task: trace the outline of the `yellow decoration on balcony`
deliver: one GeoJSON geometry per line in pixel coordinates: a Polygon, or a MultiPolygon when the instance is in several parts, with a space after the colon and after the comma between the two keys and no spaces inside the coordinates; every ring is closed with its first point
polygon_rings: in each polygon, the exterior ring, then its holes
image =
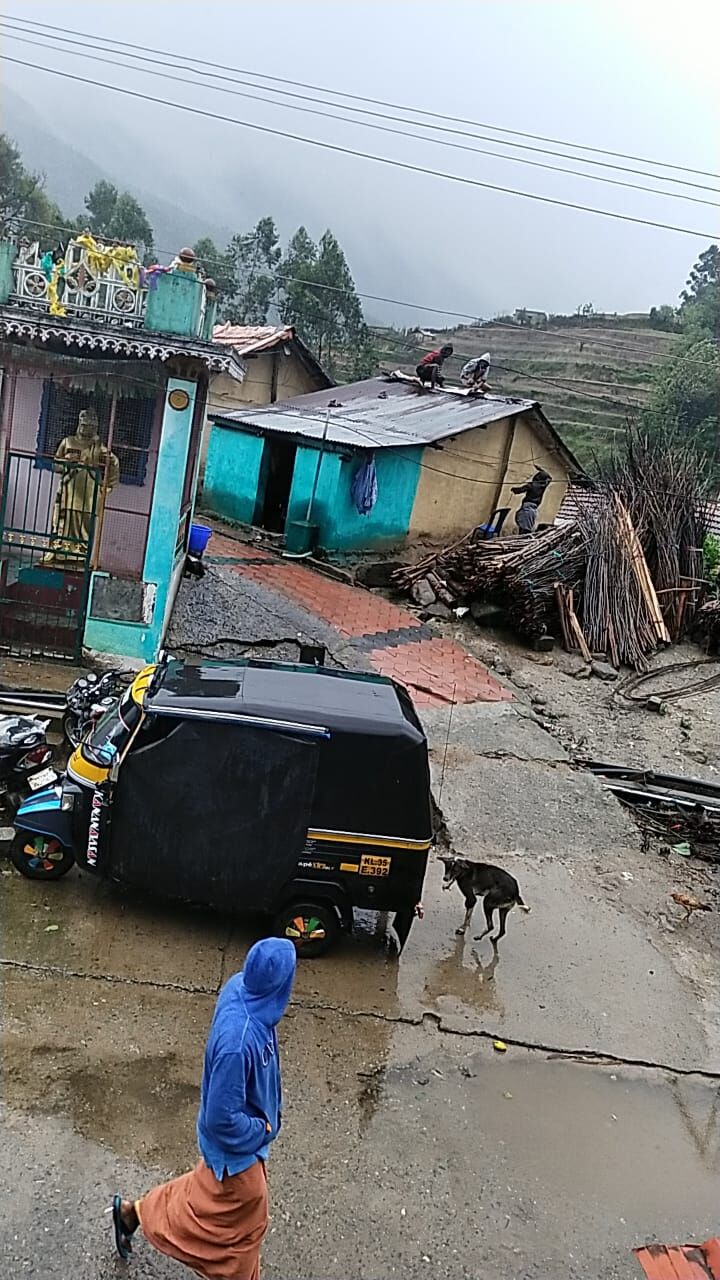
{"type": "Polygon", "coordinates": [[[97,242],[92,234],[88,232],[75,236],[75,243],[86,250],[89,268],[97,274],[105,273],[112,265],[130,288],[138,289],[140,280],[140,266],[135,248],[128,245],[108,246],[97,242]]]}
{"type": "Polygon", "coordinates": [[[50,314],[56,316],[66,316],[66,309],[59,300],[58,293],[58,283],[64,264],[64,258],[53,264],[52,272],[48,281],[47,292],[48,300],[49,304],[48,309],[50,314]]]}

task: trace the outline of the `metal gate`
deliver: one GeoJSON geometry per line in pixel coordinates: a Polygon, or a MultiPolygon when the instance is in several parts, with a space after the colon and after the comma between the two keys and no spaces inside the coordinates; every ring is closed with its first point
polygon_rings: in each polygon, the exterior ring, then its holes
{"type": "Polygon", "coordinates": [[[101,471],[79,463],[54,461],[53,457],[10,450],[5,460],[0,507],[0,653],[29,657],[74,660],[80,658],[87,606],[101,471]]]}

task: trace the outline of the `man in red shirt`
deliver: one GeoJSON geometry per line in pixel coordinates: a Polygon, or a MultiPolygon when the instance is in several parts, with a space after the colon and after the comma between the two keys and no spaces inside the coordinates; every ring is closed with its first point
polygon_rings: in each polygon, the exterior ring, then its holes
{"type": "Polygon", "coordinates": [[[431,388],[444,385],[440,370],[445,360],[453,355],[453,346],[448,344],[437,350],[427,353],[421,360],[416,369],[417,375],[423,385],[429,384],[431,388]]]}

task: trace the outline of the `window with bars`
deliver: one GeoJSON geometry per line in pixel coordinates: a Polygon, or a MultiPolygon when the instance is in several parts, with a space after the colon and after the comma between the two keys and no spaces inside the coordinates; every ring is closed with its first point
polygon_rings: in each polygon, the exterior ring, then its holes
{"type": "MultiPolygon", "coordinates": [[[[69,389],[49,379],[44,382],[38,427],[36,467],[48,469],[62,439],[76,432],[80,410],[93,408],[98,418],[98,432],[104,443],[108,443],[112,404],[112,394],[69,389]]],[[[149,452],[157,397],[117,396],[110,446],[119,461],[121,484],[143,486],[146,482],[149,452]]]]}

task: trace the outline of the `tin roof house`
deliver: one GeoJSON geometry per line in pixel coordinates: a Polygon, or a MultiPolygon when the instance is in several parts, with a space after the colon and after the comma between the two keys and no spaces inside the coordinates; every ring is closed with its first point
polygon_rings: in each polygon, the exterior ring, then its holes
{"type": "Polygon", "coordinates": [[[542,507],[542,521],[552,521],[566,492],[569,478],[582,469],[535,401],[490,396],[477,397],[453,388],[420,393],[415,381],[399,373],[302,395],[262,409],[245,408],[212,416],[213,425],[208,454],[203,501],[204,508],[222,517],[284,534],[288,548],[314,544],[338,553],[394,546],[413,536],[441,542],[489,520],[500,510],[511,512],[521,499],[510,491],[542,466],[553,477],[542,507]]]}
{"type": "Polygon", "coordinates": [[[291,325],[240,325],[226,322],[215,326],[212,335],[215,342],[233,352],[244,368],[242,381],[225,372],[215,372],[210,377],[207,402],[207,423],[201,448],[200,481],[203,482],[213,416],[243,409],[249,404],[264,406],[335,385],[291,325]]]}
{"type": "Polygon", "coordinates": [[[0,240],[0,652],[74,659],[84,648],[138,660],[152,659],[162,643],[182,571],[195,498],[199,453],[209,378],[217,372],[242,381],[243,367],[232,350],[212,343],[215,300],[183,250],[171,267],[142,268],[132,245],[102,244],[85,232],[51,255],[23,237],[0,240]]]}

